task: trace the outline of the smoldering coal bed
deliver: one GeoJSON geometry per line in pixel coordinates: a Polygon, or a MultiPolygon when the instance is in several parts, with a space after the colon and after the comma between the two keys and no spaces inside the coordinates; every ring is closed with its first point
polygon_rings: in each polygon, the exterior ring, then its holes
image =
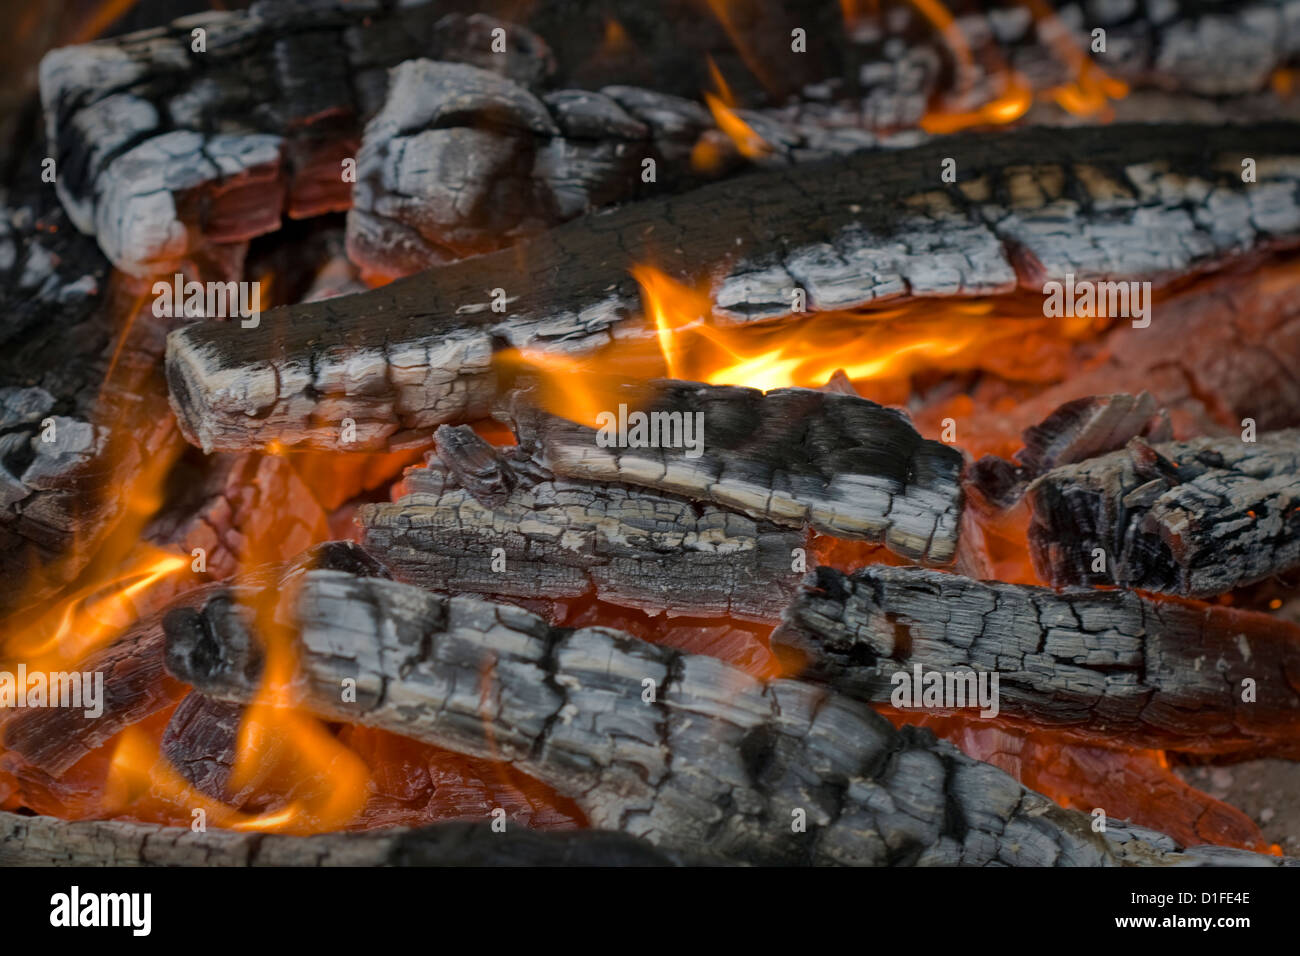
{"type": "Polygon", "coordinates": [[[1300,144],[1285,0],[1256,0],[1238,10],[953,3],[950,23],[925,4],[737,3],[744,13],[541,0],[517,23],[491,7],[262,3],[165,23],[144,3],[104,40],[53,36],[21,104],[0,103],[4,215],[0,219],[0,672],[101,675],[102,707],[6,706],[0,712],[0,862],[13,864],[1182,865],[1289,863],[1300,835],[1278,783],[1276,808],[1220,784],[1234,774],[1292,781],[1300,733],[1300,378],[1300,144]]]}

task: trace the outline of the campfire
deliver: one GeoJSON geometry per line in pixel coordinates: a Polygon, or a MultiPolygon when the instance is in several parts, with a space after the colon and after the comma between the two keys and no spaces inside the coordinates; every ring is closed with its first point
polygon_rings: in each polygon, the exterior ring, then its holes
{"type": "Polygon", "coordinates": [[[595,4],[261,3],[167,20],[146,3],[85,5],[63,34],[31,15],[13,42],[42,50],[0,112],[0,864],[1191,865],[1282,863],[1299,854],[1300,720],[1300,114],[1280,2],[1225,7],[1047,2],[676,0],[595,4]],[[1230,784],[1261,779],[1277,806],[1230,784]]]}

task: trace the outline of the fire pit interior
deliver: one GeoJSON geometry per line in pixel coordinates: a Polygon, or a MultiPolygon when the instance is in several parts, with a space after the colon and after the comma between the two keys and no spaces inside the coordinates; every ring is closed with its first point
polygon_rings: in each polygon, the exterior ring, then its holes
{"type": "Polygon", "coordinates": [[[1300,212],[1300,5],[1293,0],[1203,3],[910,0],[259,1],[246,6],[81,1],[53,19],[34,1],[16,21],[0,116],[0,864],[1194,865],[1283,863],[1300,854],[1300,212]]]}

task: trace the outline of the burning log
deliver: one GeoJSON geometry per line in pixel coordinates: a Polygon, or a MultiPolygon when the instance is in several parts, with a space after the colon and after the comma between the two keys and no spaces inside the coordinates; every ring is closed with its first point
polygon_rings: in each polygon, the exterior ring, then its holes
{"type": "Polygon", "coordinates": [[[363,544],[401,580],[435,590],[529,599],[565,600],[591,594],[611,603],[673,614],[775,621],[793,594],[800,576],[792,570],[795,551],[804,545],[804,535],[685,498],[623,485],[553,477],[524,451],[495,449],[468,428],[441,426],[436,433],[438,448],[423,468],[407,472],[403,496],[394,503],[362,506],[356,517],[364,529],[363,544]]]}
{"type": "Polygon", "coordinates": [[[1292,753],[1300,715],[1300,630],[1266,615],[1197,603],[1153,599],[1126,591],[1053,590],[969,579],[920,569],[877,566],[847,575],[824,566],[813,572],[771,642],[789,672],[863,700],[885,702],[908,690],[907,707],[920,706],[923,688],[937,688],[934,709],[953,709],[945,688],[961,691],[959,707],[977,706],[966,692],[998,680],[991,711],[1079,734],[1087,742],[1217,754],[1248,751],[1292,753]]]}
{"type": "MultiPolygon", "coordinates": [[[[103,675],[102,712],[89,717],[84,709],[53,707],[0,711],[0,738],[4,750],[18,755],[26,764],[57,777],[124,728],[161,710],[183,697],[183,687],[169,678],[163,668],[164,641],[162,619],[169,610],[200,605],[213,594],[215,585],[205,585],[182,593],[163,609],[145,618],[107,647],[76,663],[78,672],[103,675]]],[[[362,549],[348,543],[334,542],[306,551],[287,565],[255,571],[236,580],[245,586],[275,583],[283,587],[310,567],[337,568],[356,574],[386,574],[362,549]]]]}
{"type": "MultiPolygon", "coordinates": [[[[584,825],[580,810],[548,788],[504,764],[469,758],[369,728],[349,726],[339,730],[339,740],[363,760],[371,773],[370,798],[349,829],[422,825],[454,819],[484,819],[502,809],[511,828],[568,829],[584,825]]],[[[240,704],[210,699],[194,691],[183,699],[173,713],[162,737],[162,752],[173,768],[202,794],[242,811],[273,815],[282,812],[288,800],[249,779],[234,785],[241,722],[246,711],[240,704]]]]}
{"type": "Polygon", "coordinates": [[[948,564],[954,559],[961,508],[961,453],[946,445],[922,438],[904,414],[858,397],[808,389],[781,389],[765,393],[741,387],[659,382],[646,395],[640,389],[627,389],[630,402],[640,397],[645,410],[628,414],[624,401],[601,431],[537,410],[516,395],[510,406],[521,445],[530,448],[544,467],[565,476],[646,486],[733,508],[760,520],[801,528],[805,525],[834,536],[882,542],[898,554],[929,564],[948,564]],[[634,434],[638,423],[645,435],[634,434]]]}
{"type": "Polygon", "coordinates": [[[1300,429],[1261,434],[1258,440],[1205,438],[1151,446],[1136,438],[1122,451],[1049,471],[1030,486],[1027,495],[1034,514],[1029,533],[1033,561],[1040,576],[1054,584],[1108,584],[1205,598],[1300,567],[1300,429]]]}
{"type": "MultiPolygon", "coordinates": [[[[440,597],[399,583],[318,570],[304,575],[294,598],[280,603],[275,617],[296,629],[300,675],[291,689],[297,702],[324,717],[383,728],[461,752],[504,759],[575,798],[594,825],[626,830],[665,847],[685,846],[736,861],[764,863],[1073,864],[1240,862],[1276,863],[1273,859],[1216,848],[1182,851],[1166,836],[1122,825],[1096,835],[1083,815],[1067,811],[924,732],[896,731],[865,705],[806,684],[781,679],[764,684],[717,660],[680,654],[602,628],[555,629],[527,611],[474,599],[440,597]]],[[[248,701],[258,688],[261,650],[247,620],[228,595],[212,599],[201,612],[183,611],[168,618],[168,668],[207,695],[248,701]]]]}
{"type": "Polygon", "coordinates": [[[1068,807],[1088,812],[1101,807],[1107,817],[1161,830],[1184,846],[1212,844],[1265,852],[1270,848],[1258,825],[1245,813],[1189,785],[1169,765],[1163,751],[1122,749],[1085,745],[1065,738],[1058,732],[1004,721],[893,710],[884,713],[897,726],[900,722],[925,727],[975,759],[992,764],[1031,788],[1068,807]]]}
{"type": "Polygon", "coordinates": [[[0,866],[27,866],[666,866],[713,862],[694,854],[663,850],[629,834],[595,830],[539,832],[517,827],[502,833],[492,831],[490,823],[451,822],[418,829],[396,829],[300,836],[167,827],[119,821],[70,822],[49,817],[0,812],[0,866]]]}
{"type": "Polygon", "coordinates": [[[361,123],[383,103],[387,68],[418,55],[472,61],[531,81],[545,72],[549,51],[540,39],[524,28],[506,25],[511,50],[492,56],[490,30],[499,24],[482,17],[438,16],[437,4],[361,6],[341,2],[302,8],[261,2],[246,12],[216,12],[180,19],[167,27],[53,51],[41,61],[41,92],[49,138],[57,162],[59,195],[79,231],[96,237],[109,258],[123,271],[142,276],[165,271],[206,243],[237,243],[278,228],[282,212],[297,218],[348,208],[350,184],[341,173],[341,162],[354,156],[361,123]]]}
{"type": "Polygon", "coordinates": [[[438,267],[364,294],[266,312],[256,329],[206,321],[178,330],[169,338],[167,366],[173,404],[186,437],[205,449],[241,450],[268,443],[357,450],[381,447],[407,433],[484,416],[499,383],[490,362],[496,343],[542,352],[590,352],[616,336],[651,336],[654,329],[627,316],[639,312],[639,295],[629,269],[653,261],[672,276],[712,280],[715,310],[731,322],[788,316],[800,296],[811,310],[848,309],[898,295],[975,295],[1043,285],[1044,277],[1066,275],[1123,282],[1182,275],[1249,250],[1291,242],[1300,228],[1290,156],[1296,130],[1279,125],[1236,128],[1116,127],[961,137],[886,156],[863,153],[811,167],[714,184],[678,197],[650,200],[557,227],[515,248],[438,267]],[[954,157],[963,173],[953,194],[934,179],[945,157],[954,157]],[[1241,156],[1257,159],[1259,183],[1241,182],[1241,156]],[[355,422],[355,442],[340,442],[344,418],[355,422]],[[1008,164],[1006,156],[1034,156],[1034,167],[1008,164]]]}
{"type": "MultiPolygon", "coordinates": [[[[6,752],[17,754],[26,765],[57,777],[128,726],[167,707],[184,695],[183,686],[168,676],[163,668],[164,637],[161,611],[137,624],[110,646],[77,663],[76,669],[86,681],[102,674],[102,700],[98,701],[98,713],[86,708],[46,707],[20,710],[0,709],[0,739],[6,752]]],[[[207,587],[188,592],[170,606],[200,606],[212,592],[207,587]]]]}

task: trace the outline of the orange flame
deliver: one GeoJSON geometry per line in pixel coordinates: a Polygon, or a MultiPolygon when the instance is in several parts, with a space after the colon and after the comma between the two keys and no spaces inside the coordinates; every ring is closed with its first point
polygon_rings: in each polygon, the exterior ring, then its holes
{"type": "Polygon", "coordinates": [[[1047,41],[1057,56],[1067,65],[1072,78],[1066,83],[1046,91],[1045,95],[1073,115],[1110,118],[1110,101],[1125,97],[1129,91],[1127,84],[1110,76],[1090,58],[1044,0],[1028,0],[1028,5],[1036,22],[1038,35],[1047,41]]]}
{"type": "Polygon", "coordinates": [[[108,581],[95,581],[80,588],[25,628],[20,628],[5,639],[2,656],[7,660],[24,661],[30,670],[58,670],[70,668],[91,653],[111,643],[140,615],[136,600],[160,580],[188,566],[190,562],[183,557],[152,548],[142,548],[146,553],[132,569],[108,581]]]}
{"type": "Polygon", "coordinates": [[[1052,382],[1065,376],[1074,342],[1095,336],[1110,320],[1090,317],[1044,318],[1040,298],[1009,296],[960,300],[918,299],[894,305],[849,312],[818,312],[760,325],[728,326],[713,314],[710,293],[680,282],[655,267],[642,264],[631,271],[641,287],[646,330],[652,337],[622,339],[591,357],[529,351],[511,354],[510,362],[539,378],[539,402],[550,411],[590,426],[598,413],[629,399],[619,385],[665,377],[709,383],[743,385],[764,390],[789,386],[820,387],[840,370],[862,390],[868,383],[900,380],[927,370],[950,372],[980,368],[1020,382],[1052,382]]]}
{"type": "Polygon", "coordinates": [[[1009,71],[1000,77],[1001,91],[998,96],[975,109],[966,111],[930,111],[921,119],[921,126],[925,131],[934,135],[945,135],[972,127],[1006,125],[1014,122],[1024,116],[1033,103],[1033,90],[1028,81],[1020,73],[1009,71]]]}
{"type": "Polygon", "coordinates": [[[362,760],[330,732],[323,722],[296,707],[297,658],[293,634],[276,617],[277,589],[270,589],[258,595],[256,619],[265,650],[264,674],[257,695],[244,712],[237,739],[237,754],[230,781],[231,788],[286,788],[293,798],[281,809],[233,824],[239,830],[308,832],[336,829],[353,822],[367,800],[370,772],[362,760]]]}
{"type": "MultiPolygon", "coordinates": [[[[719,130],[727,136],[741,155],[748,159],[755,160],[763,158],[772,152],[772,147],[747,123],[734,111],[736,101],[727,83],[710,56],[708,64],[717,93],[704,92],[704,98],[719,130]]],[[[699,155],[695,157],[697,168],[703,164],[699,155]]]]}

